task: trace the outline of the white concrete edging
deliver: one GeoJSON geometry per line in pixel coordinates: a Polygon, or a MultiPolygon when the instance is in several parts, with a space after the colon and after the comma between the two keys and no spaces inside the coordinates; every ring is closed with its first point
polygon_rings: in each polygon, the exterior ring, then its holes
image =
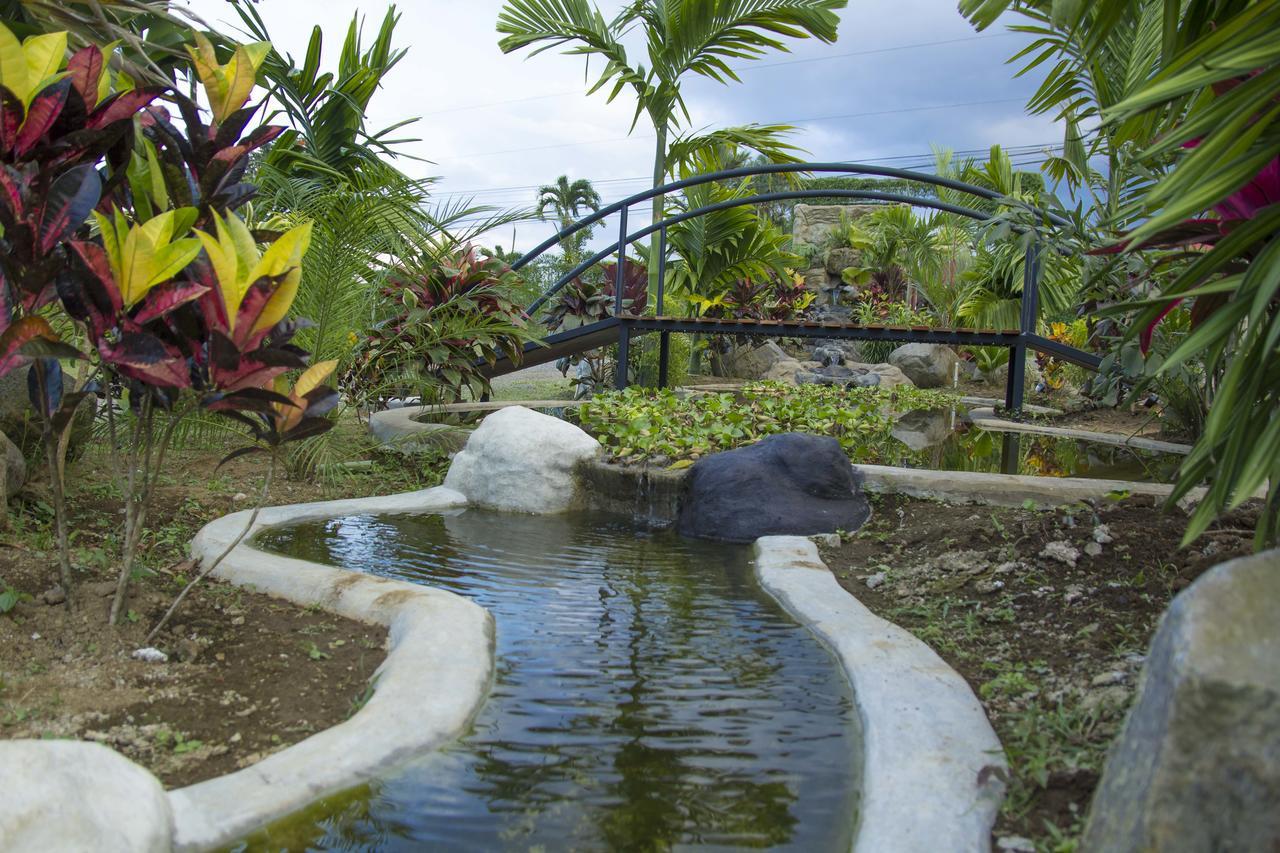
{"type": "Polygon", "coordinates": [[[1183,455],[1188,455],[1193,448],[1189,445],[1169,442],[1136,435],[1128,435],[1045,425],[1032,422],[1017,422],[997,417],[993,409],[983,408],[970,411],[969,420],[973,425],[985,430],[995,432],[1013,432],[1042,435],[1081,440],[1154,452],[1183,455]]]}
{"type": "MultiPolygon", "coordinates": [[[[174,850],[205,850],[224,846],[331,793],[353,787],[406,758],[437,747],[463,733],[488,693],[494,666],[494,623],[490,613],[467,599],[442,590],[264,553],[249,546],[247,536],[214,571],[217,578],[306,606],[318,606],[340,616],[389,627],[389,654],[374,676],[374,692],[364,707],[348,720],[239,771],[169,792],[174,818],[174,850]]],[[[383,497],[272,507],[261,511],[250,535],[268,526],[307,519],[369,513],[430,512],[466,506],[466,498],[451,489],[439,488],[383,497]]],[[[192,555],[203,562],[217,557],[243,531],[250,511],[242,511],[210,522],[193,539],[192,555]]]]}
{"type": "MultiPolygon", "coordinates": [[[[973,503],[1020,508],[1029,500],[1039,509],[1049,509],[1085,500],[1102,499],[1113,493],[1148,496],[1163,500],[1171,494],[1173,486],[1166,484],[1083,478],[1058,478],[1041,476],[949,471],[860,464],[853,464],[854,471],[860,477],[862,489],[870,492],[906,495],[910,497],[967,504],[973,503]]],[[[1202,489],[1193,491],[1182,501],[1194,502],[1204,493],[1202,489]]]]}
{"type": "Polygon", "coordinates": [[[410,454],[432,450],[455,452],[463,447],[471,433],[471,429],[445,424],[419,422],[416,418],[432,409],[412,406],[375,412],[369,416],[368,429],[384,448],[402,453],[410,454]]]}
{"type": "Polygon", "coordinates": [[[905,630],[874,615],[841,586],[822,561],[812,540],[794,536],[768,536],[756,540],[754,567],[761,585],[797,619],[830,646],[845,669],[862,722],[863,750],[860,819],[851,848],[857,853],[935,853],[989,851],[990,835],[1004,791],[1005,762],[1002,747],[979,702],[965,680],[924,643],[905,630]]]}

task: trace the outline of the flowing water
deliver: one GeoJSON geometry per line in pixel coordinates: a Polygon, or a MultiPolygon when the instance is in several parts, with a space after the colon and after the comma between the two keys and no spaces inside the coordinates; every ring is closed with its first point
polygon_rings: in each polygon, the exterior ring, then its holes
{"type": "Polygon", "coordinates": [[[377,785],[330,801],[247,840],[240,849],[625,850],[773,847],[810,851],[847,849],[857,816],[860,764],[858,722],[844,674],[824,646],[787,616],[753,579],[747,548],[695,542],[605,516],[529,517],[469,510],[451,515],[351,516],[266,530],[255,542],[260,549],[447,589],[490,609],[497,624],[497,679],[470,732],[454,745],[416,760],[377,785]]]}

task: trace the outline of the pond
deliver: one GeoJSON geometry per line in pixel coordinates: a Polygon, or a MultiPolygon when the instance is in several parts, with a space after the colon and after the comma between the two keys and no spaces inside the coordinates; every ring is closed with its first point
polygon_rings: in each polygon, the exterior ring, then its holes
{"type": "Polygon", "coordinates": [[[901,416],[890,440],[867,445],[853,462],[950,471],[961,471],[1167,483],[1172,482],[1184,458],[1181,454],[1153,451],[1089,440],[1043,434],[989,431],[969,425],[960,413],[947,410],[921,410],[901,416]]]}
{"type": "MultiPolygon", "coordinates": [[[[965,407],[937,409],[922,409],[890,416],[897,419],[890,435],[871,435],[862,442],[845,448],[853,463],[885,465],[936,470],[1171,483],[1184,457],[1179,454],[1153,451],[1095,441],[1044,434],[988,431],[968,424],[965,407]]],[[[455,425],[475,425],[489,411],[447,415],[455,425]]],[[[565,408],[543,407],[538,411],[575,422],[572,404],[565,408]]],[[[425,414],[416,419],[424,423],[445,422],[444,416],[425,414]]]]}
{"type": "Polygon", "coordinates": [[[254,542],[259,549],[448,589],[491,610],[497,625],[496,681],[470,732],[453,745],[415,760],[376,785],[333,799],[248,839],[238,849],[660,850],[673,847],[847,850],[857,818],[860,766],[858,718],[843,671],[825,647],[759,587],[752,574],[749,548],[686,540],[604,515],[533,517],[469,510],[447,515],[352,516],[267,529],[254,542]]]}

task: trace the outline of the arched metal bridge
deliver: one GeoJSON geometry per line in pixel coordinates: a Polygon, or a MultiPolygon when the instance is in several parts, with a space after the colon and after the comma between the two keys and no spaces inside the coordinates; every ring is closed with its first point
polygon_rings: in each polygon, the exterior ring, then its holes
{"type": "MultiPolygon", "coordinates": [[[[517,271],[566,239],[616,213],[620,218],[617,242],[575,266],[524,310],[530,319],[569,282],[613,254],[618,258],[612,315],[597,322],[549,335],[543,340],[526,345],[519,365],[504,358],[484,370],[491,377],[613,344],[618,344],[617,387],[626,387],[631,338],[650,333],[660,334],[659,385],[667,385],[670,335],[674,333],[795,338],[878,340],[1008,348],[1010,357],[1004,407],[1012,413],[1022,410],[1027,352],[1032,349],[1092,370],[1099,369],[1099,357],[1037,334],[1041,246],[1033,241],[1027,248],[1018,328],[1010,329],[933,328],[792,320],[743,320],[676,317],[663,314],[668,227],[720,210],[775,201],[832,198],[906,204],[947,212],[982,222],[993,218],[994,214],[938,199],[875,190],[795,189],[741,197],[683,212],[634,231],[628,231],[628,211],[634,205],[701,184],[771,174],[830,174],[892,178],[950,190],[988,201],[1004,200],[1000,193],[961,181],[907,170],[848,163],[802,163],[753,166],[696,176],[659,186],[614,203],[570,225],[511,264],[517,271]],[[628,246],[655,234],[659,234],[657,288],[654,313],[628,314],[623,301],[623,261],[628,246]]],[[[1028,207],[1048,226],[1064,227],[1070,224],[1056,215],[1028,207]]]]}

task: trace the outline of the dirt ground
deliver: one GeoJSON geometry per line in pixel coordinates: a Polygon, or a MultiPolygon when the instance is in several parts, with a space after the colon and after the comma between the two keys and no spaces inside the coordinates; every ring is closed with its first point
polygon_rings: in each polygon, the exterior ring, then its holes
{"type": "MultiPolygon", "coordinates": [[[[250,456],[214,470],[226,447],[175,452],[158,489],[125,621],[113,629],[106,622],[119,554],[120,493],[104,470],[108,460],[91,454],[74,461],[68,470],[76,612],[61,602],[46,475],[36,469],[23,493],[9,505],[9,529],[0,531],[0,605],[11,603],[0,616],[0,738],[75,738],[105,742],[156,773],[168,787],[185,785],[242,767],[349,717],[370,695],[369,679],[385,655],[386,631],[219,583],[199,586],[153,645],[168,656],[167,662],[145,662],[131,656],[193,572],[185,551],[192,536],[205,523],[228,512],[251,506],[261,485],[262,461],[250,456]]],[[[269,503],[276,504],[404,491],[438,483],[439,471],[375,457],[374,467],[327,481],[278,476],[269,503]]]]}
{"type": "Polygon", "coordinates": [[[1157,621],[1173,596],[1214,564],[1249,553],[1257,510],[1241,509],[1187,549],[1178,548],[1186,517],[1162,512],[1147,499],[1106,500],[1050,512],[941,504],[892,496],[876,500],[873,520],[838,548],[824,549],[823,556],[844,587],[876,613],[914,632],[965,677],[983,704],[1004,746],[1010,763],[1009,794],[993,834],[1009,850],[1073,850],[1109,744],[1121,725],[1157,621]]]}

